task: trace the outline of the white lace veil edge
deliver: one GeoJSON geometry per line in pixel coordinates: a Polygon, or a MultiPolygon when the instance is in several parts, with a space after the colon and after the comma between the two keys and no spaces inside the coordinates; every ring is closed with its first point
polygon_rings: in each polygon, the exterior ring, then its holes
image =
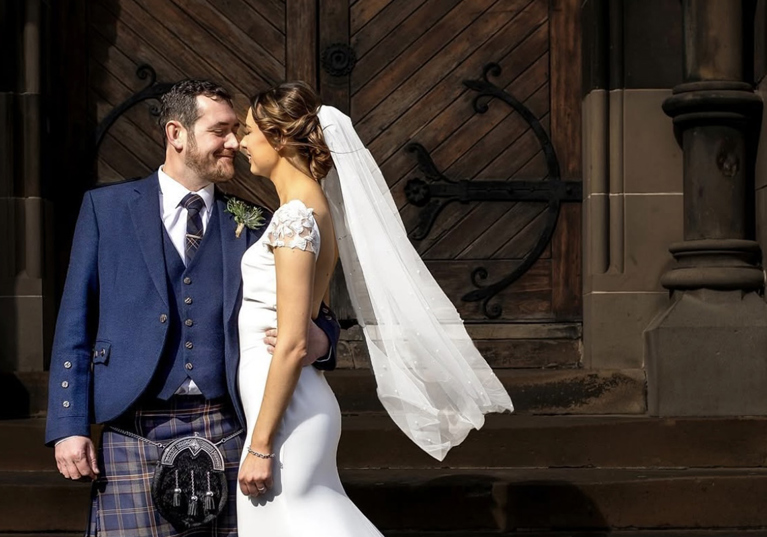
{"type": "Polygon", "coordinates": [[[335,166],[323,183],[331,208],[344,275],[358,322],[363,328],[377,385],[377,394],[387,412],[407,436],[428,454],[442,461],[451,447],[461,443],[472,429],[479,429],[484,424],[484,413],[514,411],[507,392],[471,341],[455,308],[436,282],[411,244],[387,185],[373,157],[364,146],[346,115],[331,106],[322,106],[318,114],[326,142],[330,149],[335,166]]]}

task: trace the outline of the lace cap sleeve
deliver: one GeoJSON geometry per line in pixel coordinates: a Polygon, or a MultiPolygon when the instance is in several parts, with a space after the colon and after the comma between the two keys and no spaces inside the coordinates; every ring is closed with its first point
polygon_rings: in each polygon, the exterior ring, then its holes
{"type": "Polygon", "coordinates": [[[320,249],[320,238],[319,229],[313,214],[313,209],[307,207],[299,200],[293,200],[278,208],[274,214],[267,233],[266,241],[273,248],[283,247],[299,249],[312,252],[317,256],[320,249]]]}

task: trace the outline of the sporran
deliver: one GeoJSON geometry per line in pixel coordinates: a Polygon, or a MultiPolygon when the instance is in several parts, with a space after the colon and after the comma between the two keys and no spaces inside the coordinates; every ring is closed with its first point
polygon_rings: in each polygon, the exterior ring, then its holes
{"type": "Polygon", "coordinates": [[[151,494],[155,507],[162,517],[180,531],[204,525],[214,520],[223,510],[228,499],[228,491],[225,470],[225,460],[219,446],[243,433],[241,429],[215,443],[199,435],[182,437],[171,442],[167,445],[153,441],[131,432],[109,426],[110,430],[155,446],[162,450],[156,466],[152,483],[151,494]]]}

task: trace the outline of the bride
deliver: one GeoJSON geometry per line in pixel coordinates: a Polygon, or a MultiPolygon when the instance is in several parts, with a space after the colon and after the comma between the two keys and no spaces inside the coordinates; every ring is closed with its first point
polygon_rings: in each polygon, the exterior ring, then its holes
{"type": "Polygon", "coordinates": [[[356,537],[381,535],[345,495],[336,470],[336,452],[341,430],[339,406],[321,371],[303,366],[309,322],[318,315],[339,255],[357,317],[364,331],[382,403],[394,421],[423,450],[440,460],[473,429],[482,427],[485,413],[513,410],[507,393],[471,342],[453,305],[439,288],[410,244],[381,172],[357,136],[348,117],[332,107],[322,105],[314,90],[302,82],[285,83],[253,98],[240,147],[248,157],[252,174],[272,180],[281,202],[261,239],[249,248],[242,260],[243,302],[239,317],[241,355],[237,383],[246,416],[248,432],[241,461],[237,507],[240,536],[301,537],[356,537]],[[274,325],[280,332],[273,356],[268,353],[263,334],[274,325]]]}

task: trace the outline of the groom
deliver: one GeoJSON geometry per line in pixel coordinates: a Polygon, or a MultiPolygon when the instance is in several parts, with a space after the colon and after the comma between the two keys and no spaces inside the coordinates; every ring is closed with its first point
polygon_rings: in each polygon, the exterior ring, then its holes
{"type": "MultiPolygon", "coordinates": [[[[55,446],[56,465],[66,479],[95,479],[90,535],[173,535],[177,532],[153,508],[149,491],[158,448],[106,428],[97,455],[89,436],[90,422],[110,424],[165,444],[177,437],[198,434],[216,442],[245,426],[236,380],[239,357],[238,314],[242,295],[240,265],[243,252],[261,236],[265,226],[235,234],[237,224],[214,185],[234,177],[234,159],[240,147],[236,135],[239,124],[228,91],[209,81],[187,80],[177,83],[163,98],[160,121],[166,141],[165,163],[153,174],[143,180],[104,187],[86,193],[79,216],[55,336],[51,364],[46,443],[55,446]]],[[[322,356],[314,365],[322,369],[334,369],[339,326],[325,307],[310,332],[310,359],[322,356]]],[[[236,534],[235,494],[242,435],[224,444],[230,495],[226,510],[208,528],[210,535],[236,534]]]]}

